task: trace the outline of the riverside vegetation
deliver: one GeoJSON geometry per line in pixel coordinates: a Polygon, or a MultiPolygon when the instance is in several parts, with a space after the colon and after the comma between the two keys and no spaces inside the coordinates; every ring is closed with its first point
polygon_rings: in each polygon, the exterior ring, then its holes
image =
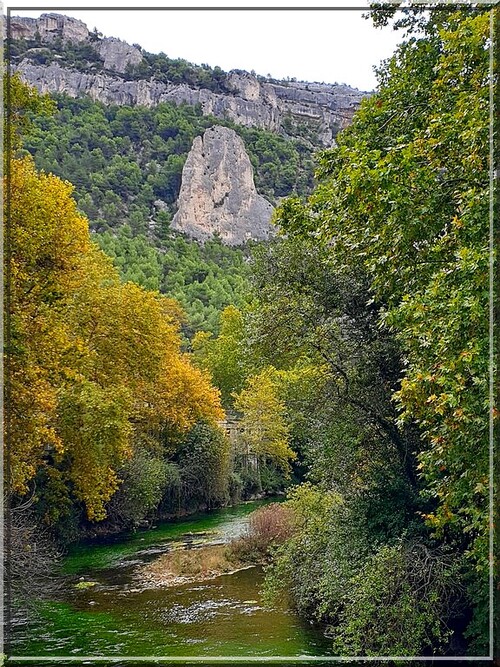
{"type": "MultiPolygon", "coordinates": [[[[168,231],[182,160],[199,123],[211,124],[190,108],[110,109],[82,100],[49,100],[10,77],[11,122],[9,128],[7,310],[8,474],[11,514],[11,588],[19,601],[35,595],[25,584],[44,574],[56,551],[83,536],[127,529],[147,520],[221,505],[258,492],[288,489],[286,502],[259,510],[246,537],[213,554],[212,573],[237,565],[264,561],[266,599],[283,599],[305,619],[323,624],[336,655],[486,655],[489,650],[489,384],[489,162],[489,24],[497,26],[498,9],[452,10],[413,12],[400,22],[409,37],[378,70],[379,90],[363,102],[350,127],[338,135],[336,147],[320,152],[314,189],[307,169],[282,183],[280,161],[290,156],[300,164],[300,148],[270,134],[248,131],[255,161],[272,165],[260,175],[262,191],[281,197],[275,219],[282,234],[251,249],[228,249],[215,240],[201,247],[168,231]],[[226,411],[239,417],[238,435],[231,443],[219,425],[226,411]],[[30,116],[44,112],[58,113],[61,144],[54,141],[54,116],[27,125],[30,116]],[[147,225],[156,196],[168,203],[153,230],[147,225]],[[148,172],[153,141],[164,157],[148,172]],[[69,184],[51,173],[57,161],[60,176],[75,181],[76,201],[69,184]],[[79,148],[71,165],[67,146],[78,136],[79,148]],[[92,146],[97,124],[106,140],[92,146]],[[208,275],[211,279],[204,294],[193,296],[208,275]]],[[[181,576],[201,570],[193,551],[187,560],[171,556],[149,567],[181,576]]],[[[390,10],[373,12],[377,23],[388,23],[390,10]]]]}

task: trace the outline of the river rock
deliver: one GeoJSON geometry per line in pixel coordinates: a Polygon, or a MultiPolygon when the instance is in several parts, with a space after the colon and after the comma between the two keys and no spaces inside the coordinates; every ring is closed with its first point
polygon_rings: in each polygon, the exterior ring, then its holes
{"type": "Polygon", "coordinates": [[[240,245],[249,240],[263,240],[269,238],[273,230],[271,222],[273,207],[266,199],[257,193],[254,182],[253,169],[243,142],[234,130],[220,126],[215,126],[205,131],[203,137],[196,137],[183,169],[181,186],[178,202],[178,210],[172,221],[172,228],[198,240],[203,241],[217,233],[226,245],[240,245]]]}

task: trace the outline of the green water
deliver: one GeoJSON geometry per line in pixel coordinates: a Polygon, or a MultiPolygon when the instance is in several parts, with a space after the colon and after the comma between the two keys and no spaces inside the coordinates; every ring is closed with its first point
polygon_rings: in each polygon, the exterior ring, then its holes
{"type": "Polygon", "coordinates": [[[28,622],[14,624],[10,634],[10,656],[63,656],[76,658],[80,656],[212,656],[325,656],[330,653],[328,643],[318,629],[306,624],[286,608],[267,608],[263,605],[259,591],[263,578],[262,568],[257,567],[205,581],[166,588],[145,585],[138,575],[141,566],[169,550],[179,548],[195,548],[197,544],[213,544],[225,542],[244,531],[248,514],[262,502],[253,502],[192,517],[185,521],[161,524],[155,529],[134,534],[113,543],[78,546],[63,561],[63,588],[57,597],[40,605],[38,613],[28,622]],[[74,588],[83,582],[93,582],[91,587],[74,588]]]}

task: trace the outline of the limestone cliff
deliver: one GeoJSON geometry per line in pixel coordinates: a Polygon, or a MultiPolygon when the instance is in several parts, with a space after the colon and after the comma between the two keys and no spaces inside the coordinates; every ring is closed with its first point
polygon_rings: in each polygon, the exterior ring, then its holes
{"type": "Polygon", "coordinates": [[[291,81],[281,82],[270,81],[240,70],[228,72],[224,83],[226,92],[218,92],[182,83],[166,83],[155,80],[154,76],[140,79],[125,76],[128,68],[141,64],[144,58],[140,50],[114,38],[102,38],[94,33],[90,33],[82,22],[55,14],[45,14],[39,19],[11,18],[11,39],[33,39],[38,34],[40,40],[50,48],[56,38],[91,44],[100,62],[100,72],[93,66],[84,71],[56,62],[41,65],[29,51],[13,64],[24,80],[43,92],[63,92],[71,96],[89,95],[93,99],[108,104],[153,106],[163,102],[199,104],[204,114],[230,120],[248,127],[257,127],[292,135],[304,135],[304,127],[316,137],[314,142],[326,146],[332,145],[336,132],[349,124],[365,93],[344,85],[311,83],[291,81]]]}
{"type": "Polygon", "coordinates": [[[99,101],[106,104],[154,106],[162,102],[170,102],[178,104],[200,105],[204,114],[229,119],[239,124],[250,127],[254,126],[279,131],[279,110],[266,102],[255,102],[246,100],[237,96],[214,93],[211,90],[192,88],[185,84],[166,84],[159,82],[144,80],[125,80],[106,74],[87,73],[66,68],[57,63],[46,65],[34,65],[28,59],[24,59],[16,68],[24,80],[44,93],[65,93],[72,97],[88,95],[95,101],[99,101]]]}
{"type": "Polygon", "coordinates": [[[261,240],[269,238],[273,228],[270,220],[274,208],[255,189],[252,166],[241,138],[231,129],[219,125],[206,130],[203,136],[195,139],[183,169],[181,189],[178,200],[178,210],[172,222],[173,228],[201,241],[208,239],[216,233],[227,245],[239,245],[250,239],[261,240]]]}
{"type": "MultiPolygon", "coordinates": [[[[26,17],[12,17],[10,24],[10,36],[12,40],[36,41],[37,43],[51,47],[58,39],[61,43],[90,44],[102,61],[102,65],[105,70],[112,71],[123,74],[129,65],[133,66],[137,65],[144,59],[140,50],[119,39],[107,37],[103,38],[93,32],[89,31],[85,23],[79,20],[59,14],[48,13],[42,15],[37,19],[26,17]]],[[[4,20],[4,39],[6,36],[6,25],[4,20]]]]}
{"type": "MultiPolygon", "coordinates": [[[[10,26],[10,35],[12,39],[16,39],[35,40],[38,36],[42,43],[46,43],[50,44],[60,37],[63,41],[80,42],[84,42],[89,40],[89,32],[85,23],[74,18],[52,13],[42,14],[38,19],[27,17],[11,17],[10,26]]],[[[4,20],[4,39],[6,35],[6,23],[4,20]]]]}
{"type": "Polygon", "coordinates": [[[141,52],[136,48],[130,45],[125,42],[115,38],[105,38],[98,41],[97,50],[103,61],[103,67],[107,70],[112,70],[120,73],[124,73],[129,65],[133,66],[139,64],[143,59],[141,52]]]}

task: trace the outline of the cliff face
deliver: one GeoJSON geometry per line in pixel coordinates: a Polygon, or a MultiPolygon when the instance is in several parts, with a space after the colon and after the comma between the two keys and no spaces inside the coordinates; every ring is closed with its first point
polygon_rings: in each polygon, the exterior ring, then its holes
{"type": "Polygon", "coordinates": [[[11,39],[35,39],[36,34],[48,48],[59,37],[62,41],[89,42],[100,57],[103,72],[78,71],[54,62],[48,65],[36,64],[28,53],[15,65],[24,80],[42,92],[62,92],[74,97],[87,94],[93,99],[108,104],[153,106],[162,102],[185,103],[192,105],[200,104],[204,114],[231,120],[245,126],[262,128],[277,132],[283,131],[293,135],[300,132],[300,128],[305,126],[312,130],[321,144],[327,146],[332,144],[337,131],[349,124],[365,93],[342,85],[295,82],[277,82],[266,81],[246,72],[234,71],[228,74],[225,82],[228,93],[218,93],[184,84],[162,83],[153,79],[129,80],[119,75],[125,73],[128,67],[140,64],[144,57],[139,49],[113,38],[101,38],[90,32],[82,22],[55,14],[45,14],[39,19],[13,18],[11,22],[11,39]]]}
{"type": "MultiPolygon", "coordinates": [[[[50,48],[58,41],[62,43],[85,44],[91,44],[102,61],[103,67],[107,70],[123,74],[129,65],[133,66],[139,64],[143,59],[141,51],[135,47],[115,38],[101,38],[89,31],[85,23],[71,17],[51,13],[44,14],[38,19],[27,17],[12,17],[10,27],[11,40],[20,40],[35,41],[50,48]]],[[[4,39],[6,36],[6,27],[4,21],[4,39]]]]}
{"type": "Polygon", "coordinates": [[[192,88],[185,84],[165,84],[148,80],[128,81],[105,74],[86,73],[61,67],[57,62],[47,66],[35,65],[25,58],[17,68],[23,79],[43,93],[65,93],[72,97],[87,95],[94,100],[107,104],[153,106],[162,102],[183,103],[194,105],[200,104],[204,115],[212,115],[219,118],[227,118],[239,124],[250,127],[254,126],[276,131],[280,128],[278,108],[267,101],[250,101],[236,96],[214,93],[206,89],[192,88]]]}
{"type": "MultiPolygon", "coordinates": [[[[75,19],[57,14],[44,14],[38,19],[12,17],[11,26],[13,66],[25,81],[44,93],[64,93],[72,97],[86,96],[105,104],[152,107],[164,102],[201,106],[202,113],[249,127],[255,127],[290,136],[303,136],[311,143],[306,149],[311,151],[320,146],[331,146],[338,130],[348,125],[364,94],[347,86],[290,81],[278,82],[238,70],[227,73],[212,71],[202,78],[171,74],[169,69],[155,69],[156,57],[115,38],[104,38],[96,31],[90,32],[85,24],[75,19]],[[190,83],[172,83],[172,78],[190,83]]],[[[216,125],[195,139],[183,169],[181,186],[172,228],[202,242],[217,233],[227,245],[241,245],[250,239],[265,240],[273,233],[272,205],[256,191],[252,165],[242,140],[232,129],[216,125]]]]}
{"type": "Polygon", "coordinates": [[[97,50],[103,61],[103,65],[105,69],[115,71],[119,73],[124,73],[129,65],[138,65],[143,59],[141,52],[136,48],[116,38],[104,38],[98,42],[97,50]]]}
{"type": "Polygon", "coordinates": [[[227,245],[240,245],[250,239],[259,240],[267,239],[272,232],[271,217],[274,208],[255,189],[252,166],[242,140],[234,131],[225,127],[215,126],[205,131],[203,136],[195,139],[183,169],[181,189],[178,200],[178,210],[172,222],[172,228],[181,231],[198,240],[206,240],[216,232],[227,245]]]}
{"type": "MultiPolygon", "coordinates": [[[[80,42],[84,42],[89,40],[89,32],[85,23],[76,19],[58,14],[48,13],[42,15],[37,19],[26,17],[11,17],[11,39],[18,39],[35,40],[38,35],[43,43],[51,44],[60,37],[63,41],[80,42]]],[[[6,35],[5,20],[4,22],[4,39],[6,35]]]]}

